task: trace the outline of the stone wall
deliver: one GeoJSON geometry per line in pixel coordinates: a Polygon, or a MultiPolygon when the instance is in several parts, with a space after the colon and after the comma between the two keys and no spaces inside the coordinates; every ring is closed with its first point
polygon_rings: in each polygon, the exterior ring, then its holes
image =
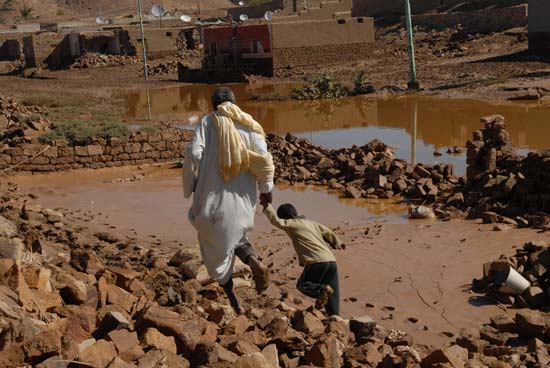
{"type": "Polygon", "coordinates": [[[366,43],[357,43],[353,44],[347,44],[290,48],[274,49],[273,54],[273,70],[274,76],[282,77],[295,68],[322,67],[322,66],[335,65],[350,62],[367,58],[372,51],[366,43]]]}
{"type": "Polygon", "coordinates": [[[348,18],[350,19],[282,23],[272,23],[273,69],[274,76],[283,76],[290,70],[294,68],[303,68],[344,63],[367,58],[369,54],[369,44],[374,43],[374,22],[372,18],[348,18]]]}
{"type": "Polygon", "coordinates": [[[148,164],[178,160],[183,158],[187,143],[191,140],[193,132],[178,129],[170,132],[154,133],[133,133],[126,142],[115,137],[107,140],[97,138],[91,145],[70,147],[66,141],[56,141],[46,150],[47,145],[37,144],[24,144],[14,147],[4,147],[0,152],[0,171],[13,166],[13,169],[7,173],[22,172],[47,172],[86,168],[98,168],[148,164]]]}
{"type": "MultiPolygon", "coordinates": [[[[528,16],[527,18],[528,9],[526,4],[504,8],[495,8],[483,10],[454,13],[441,13],[414,15],[412,18],[413,25],[433,29],[442,29],[454,27],[460,24],[465,29],[471,32],[488,33],[501,31],[516,27],[522,27],[527,25],[528,16]]],[[[402,22],[404,26],[405,21],[403,17],[402,22]]]]}

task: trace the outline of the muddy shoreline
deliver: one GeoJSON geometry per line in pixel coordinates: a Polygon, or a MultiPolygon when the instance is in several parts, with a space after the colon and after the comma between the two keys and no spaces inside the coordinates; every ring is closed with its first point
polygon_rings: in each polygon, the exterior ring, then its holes
{"type": "MultiPolygon", "coordinates": [[[[475,327],[502,310],[488,301],[480,300],[468,290],[473,277],[480,274],[484,262],[490,261],[530,240],[544,240],[547,236],[528,229],[494,232],[492,226],[471,221],[455,220],[447,223],[427,220],[413,221],[405,219],[406,207],[396,207],[380,212],[373,212],[375,207],[356,207],[331,198],[328,194],[313,192],[297,193],[279,190],[275,194],[275,203],[292,202],[307,216],[335,228],[348,246],[346,250],[336,254],[341,270],[343,316],[370,314],[386,327],[405,331],[413,337],[416,343],[439,348],[456,337],[462,328],[475,327]],[[418,318],[418,322],[412,324],[408,318],[418,318]]],[[[116,232],[165,255],[196,244],[196,232],[185,219],[189,201],[182,198],[179,170],[123,168],[43,175],[38,183],[33,177],[14,177],[9,180],[18,184],[20,192],[34,192],[45,206],[62,209],[73,217],[78,225],[93,232],[116,232]],[[116,179],[130,177],[139,172],[146,173],[144,180],[126,183],[112,183],[116,179]],[[155,221],[151,221],[151,213],[155,213],[155,221]]],[[[272,265],[274,279],[283,285],[288,294],[283,301],[293,307],[301,307],[293,301],[302,298],[293,285],[300,271],[294,260],[294,255],[288,239],[280,232],[273,230],[259,210],[256,217],[256,227],[251,239],[267,263],[272,265]]]]}

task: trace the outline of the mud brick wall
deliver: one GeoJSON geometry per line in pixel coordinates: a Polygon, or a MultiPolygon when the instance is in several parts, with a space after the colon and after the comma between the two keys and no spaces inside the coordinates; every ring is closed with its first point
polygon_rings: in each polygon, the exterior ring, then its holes
{"type": "Polygon", "coordinates": [[[371,51],[368,44],[362,43],[356,43],[354,44],[331,45],[321,46],[316,46],[296,48],[286,48],[273,50],[273,72],[275,76],[285,76],[291,69],[300,68],[304,68],[320,66],[335,65],[367,58],[371,51]]]}
{"type": "MultiPolygon", "coordinates": [[[[528,18],[527,14],[527,4],[504,8],[495,8],[483,10],[455,13],[448,13],[430,14],[414,15],[412,19],[413,25],[433,29],[442,29],[454,27],[460,24],[465,29],[472,32],[486,33],[497,32],[516,27],[522,27],[527,25],[528,18]]],[[[405,25],[405,19],[402,17],[402,24],[405,25]]]]}
{"type": "Polygon", "coordinates": [[[0,151],[0,170],[16,165],[11,172],[48,172],[69,170],[73,169],[113,167],[148,164],[178,160],[183,158],[186,146],[192,137],[193,131],[177,131],[164,133],[135,133],[126,141],[116,138],[112,138],[108,140],[98,139],[88,146],[69,146],[66,141],[57,141],[46,151],[34,158],[33,157],[45,149],[47,145],[35,144],[25,144],[15,147],[8,147],[0,151]]]}
{"type": "Polygon", "coordinates": [[[349,18],[337,20],[333,19],[320,21],[316,20],[297,22],[277,23],[271,24],[272,32],[273,72],[276,76],[284,75],[294,68],[300,68],[330,65],[363,59],[369,56],[369,44],[374,43],[374,18],[349,18]]]}

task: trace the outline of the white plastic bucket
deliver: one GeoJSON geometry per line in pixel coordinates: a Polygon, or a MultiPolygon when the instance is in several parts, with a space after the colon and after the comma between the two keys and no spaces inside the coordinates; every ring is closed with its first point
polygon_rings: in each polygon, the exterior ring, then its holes
{"type": "Polygon", "coordinates": [[[520,295],[531,286],[530,282],[527,280],[513,268],[509,266],[503,269],[499,274],[496,280],[497,284],[501,284],[499,291],[506,294],[515,295],[520,295]]]}

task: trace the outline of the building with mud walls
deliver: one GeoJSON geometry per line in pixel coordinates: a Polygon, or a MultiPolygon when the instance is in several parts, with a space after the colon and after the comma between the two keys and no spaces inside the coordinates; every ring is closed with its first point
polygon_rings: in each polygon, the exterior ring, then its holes
{"type": "Polygon", "coordinates": [[[345,63],[367,58],[369,54],[369,44],[374,43],[374,23],[372,18],[347,18],[337,19],[265,23],[261,24],[247,24],[234,27],[227,26],[207,28],[203,30],[204,50],[203,66],[201,71],[196,71],[196,75],[181,73],[180,80],[187,81],[203,79],[218,80],[216,76],[225,77],[232,73],[258,74],[270,76],[284,76],[290,73],[308,68],[316,68],[345,63]]]}
{"type": "Polygon", "coordinates": [[[529,49],[534,52],[540,54],[550,56],[550,1],[546,0],[529,0],[529,17],[528,21],[529,35],[529,49]]]}
{"type": "Polygon", "coordinates": [[[309,69],[347,63],[368,58],[370,51],[369,45],[375,42],[373,18],[365,17],[354,18],[336,19],[314,21],[279,23],[272,23],[272,30],[273,76],[284,76],[297,69],[309,69]]]}

